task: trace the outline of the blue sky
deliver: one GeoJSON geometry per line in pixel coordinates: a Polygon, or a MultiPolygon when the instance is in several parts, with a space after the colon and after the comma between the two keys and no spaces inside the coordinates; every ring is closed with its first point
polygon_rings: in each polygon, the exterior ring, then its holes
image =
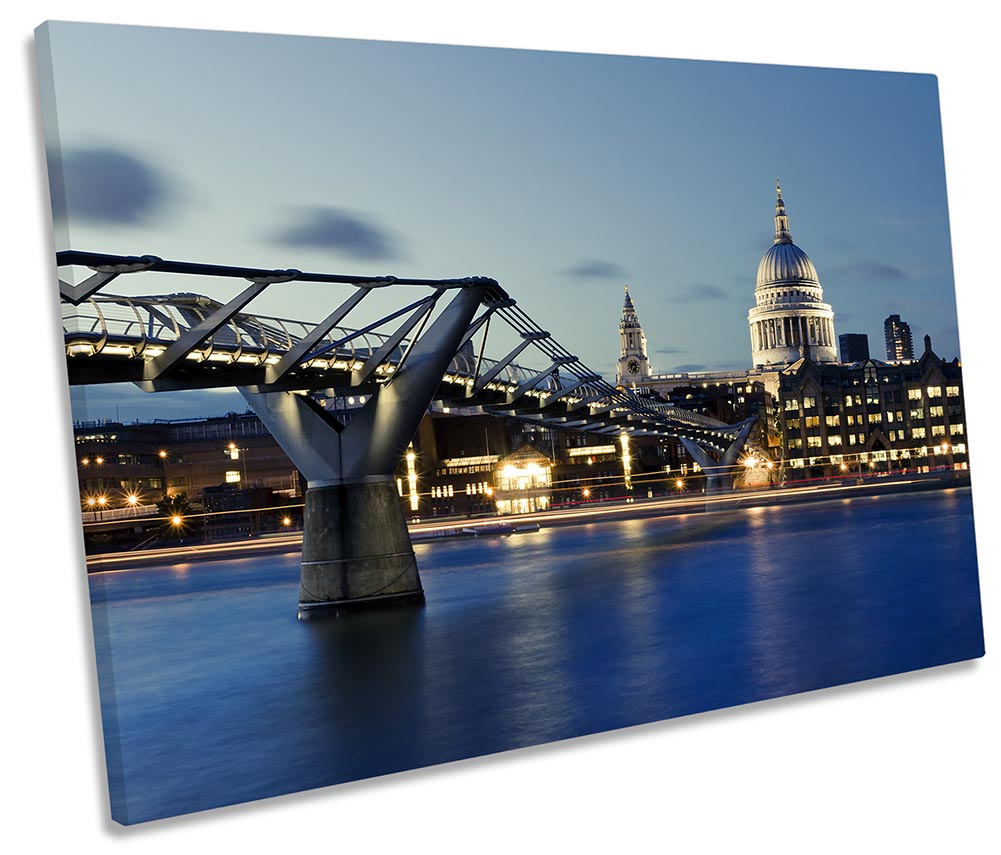
{"type": "MultiPolygon", "coordinates": [[[[758,261],[773,240],[774,178],[781,177],[794,240],[813,258],[839,332],[868,332],[872,355],[882,355],[882,319],[894,312],[910,323],[917,344],[929,333],[936,351],[949,359],[959,354],[936,80],[923,75],[79,24],[50,24],[54,110],[46,109],[47,148],[61,158],[66,208],[56,225],[57,247],[316,271],[443,277],[482,274],[497,278],[526,310],[593,368],[611,378],[618,353],[617,325],[624,284],[630,286],[657,371],[743,367],[751,363],[747,319],[758,261]]],[[[148,418],[209,414],[245,407],[235,391],[157,397],[117,387],[74,396],[76,417],[148,418]]],[[[287,317],[320,319],[340,294],[301,285],[267,292],[252,308],[287,317]]],[[[226,297],[216,283],[154,280],[140,285],[148,293],[193,289],[226,297]]]]}

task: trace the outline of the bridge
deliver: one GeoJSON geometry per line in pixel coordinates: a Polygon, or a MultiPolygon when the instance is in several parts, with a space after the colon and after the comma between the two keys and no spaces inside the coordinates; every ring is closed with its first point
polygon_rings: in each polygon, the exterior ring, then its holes
{"type": "Polygon", "coordinates": [[[754,418],[731,425],[620,389],[596,374],[531,318],[494,279],[480,276],[441,280],[315,273],[170,261],[154,256],[127,256],[68,251],[57,253],[68,374],[70,385],[131,382],[147,392],[236,387],[307,480],[299,602],[300,617],[316,611],[423,599],[423,590],[394,480],[395,469],[433,400],[469,412],[509,416],[559,429],[628,437],[651,435],[678,438],[706,474],[709,489],[727,488],[731,470],[754,424],[754,418]],[[333,287],[330,311],[320,322],[305,322],[249,313],[246,308],[267,289],[291,287],[289,283],[319,283],[333,287]],[[113,281],[164,281],[160,274],[245,282],[243,289],[225,303],[204,295],[184,292],[147,296],[112,294],[104,289],[113,281]],[[375,291],[391,295],[401,306],[353,329],[343,325],[375,291]],[[530,350],[546,367],[532,369],[514,361],[530,350]],[[507,351],[500,359],[486,356],[488,342],[507,351]]]}

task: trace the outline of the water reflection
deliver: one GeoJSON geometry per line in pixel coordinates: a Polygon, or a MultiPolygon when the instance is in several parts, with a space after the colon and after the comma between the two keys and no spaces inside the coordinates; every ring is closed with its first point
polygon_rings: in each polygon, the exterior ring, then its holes
{"type": "Polygon", "coordinates": [[[596,523],[504,537],[424,543],[416,547],[428,598],[427,606],[365,612],[340,620],[296,621],[298,555],[290,554],[192,565],[185,573],[169,567],[91,576],[95,632],[102,661],[101,684],[117,812],[137,821],[467,757],[980,655],[983,649],[969,493],[960,492],[710,515],[596,523]],[[108,667],[107,650],[114,649],[114,671],[108,667]]]}

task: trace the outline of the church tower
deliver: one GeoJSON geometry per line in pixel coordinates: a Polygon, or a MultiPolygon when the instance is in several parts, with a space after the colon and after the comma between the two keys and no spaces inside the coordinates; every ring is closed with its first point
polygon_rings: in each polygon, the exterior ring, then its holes
{"type": "Polygon", "coordinates": [[[624,303],[619,327],[620,331],[620,357],[617,364],[617,384],[625,386],[641,384],[650,378],[652,371],[648,361],[646,340],[627,286],[626,285],[624,303]]]}

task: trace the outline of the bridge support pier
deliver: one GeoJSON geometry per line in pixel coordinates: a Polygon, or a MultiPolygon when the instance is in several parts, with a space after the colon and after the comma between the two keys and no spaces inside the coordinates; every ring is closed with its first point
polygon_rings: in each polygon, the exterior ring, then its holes
{"type": "Polygon", "coordinates": [[[738,458],[757,419],[752,418],[743,422],[737,437],[723,453],[718,461],[710,457],[707,451],[688,438],[681,437],[682,444],[706,476],[706,493],[733,491],[733,470],[737,463],[738,458]]]}
{"type": "Polygon", "coordinates": [[[424,602],[423,590],[394,475],[477,309],[490,293],[490,283],[463,286],[423,335],[411,343],[404,363],[389,380],[368,386],[368,400],[342,423],[306,393],[269,391],[268,386],[240,387],[240,392],[307,480],[298,614],[302,619],[323,612],[339,614],[354,608],[424,602]]]}
{"type": "Polygon", "coordinates": [[[424,595],[416,560],[407,529],[396,485],[392,479],[365,483],[309,487],[305,498],[304,531],[299,594],[299,618],[307,617],[318,610],[338,611],[346,608],[423,602],[424,595]]]}

